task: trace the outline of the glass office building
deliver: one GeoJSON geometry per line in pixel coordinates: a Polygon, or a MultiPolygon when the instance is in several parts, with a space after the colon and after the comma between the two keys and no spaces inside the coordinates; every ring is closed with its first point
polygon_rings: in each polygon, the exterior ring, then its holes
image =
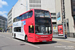
{"type": "Polygon", "coordinates": [[[7,19],[5,17],[1,16],[0,17],[0,32],[5,31],[7,31],[7,19]]]}

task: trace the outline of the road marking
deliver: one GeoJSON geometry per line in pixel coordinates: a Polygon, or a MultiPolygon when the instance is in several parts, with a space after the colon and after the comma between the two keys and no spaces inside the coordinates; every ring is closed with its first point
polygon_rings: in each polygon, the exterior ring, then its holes
{"type": "Polygon", "coordinates": [[[24,42],[26,44],[37,48],[41,48],[40,47],[35,45],[24,42]]]}
{"type": "Polygon", "coordinates": [[[6,38],[11,39],[10,37],[6,37],[6,38]]]}
{"type": "Polygon", "coordinates": [[[54,40],[64,42],[73,43],[71,41],[67,41],[62,39],[63,40],[59,39],[52,39],[54,40]]]}
{"type": "Polygon", "coordinates": [[[11,39],[17,41],[17,42],[21,42],[30,46],[37,47],[35,48],[40,48],[40,47],[29,43],[20,41],[16,39],[11,39]]]}
{"type": "Polygon", "coordinates": [[[20,41],[16,39],[11,39],[18,42],[20,42],[20,41]]]}
{"type": "MultiPolygon", "coordinates": [[[[24,42],[26,44],[37,48],[41,48],[40,47],[35,45],[24,42]]],[[[10,39],[12,38],[0,35],[0,36],[10,39]]],[[[11,39],[17,41],[18,42],[22,42],[16,39],[11,39]]]]}
{"type": "Polygon", "coordinates": [[[2,35],[1,35],[1,37],[6,37],[2,35]]]}
{"type": "Polygon", "coordinates": [[[3,37],[5,37],[4,35],[3,37]]]}
{"type": "Polygon", "coordinates": [[[64,42],[73,43],[69,41],[67,41],[61,40],[64,42]]]}
{"type": "Polygon", "coordinates": [[[59,39],[51,39],[54,40],[61,40],[59,39]]]}
{"type": "Polygon", "coordinates": [[[57,43],[58,45],[62,45],[63,44],[57,43]]]}

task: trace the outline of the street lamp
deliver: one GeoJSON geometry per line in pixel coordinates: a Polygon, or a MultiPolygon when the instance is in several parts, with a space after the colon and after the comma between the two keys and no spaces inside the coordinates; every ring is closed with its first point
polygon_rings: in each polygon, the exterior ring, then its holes
{"type": "Polygon", "coordinates": [[[21,3],[21,6],[22,4],[25,8],[26,6],[25,5],[21,3]]]}
{"type": "Polygon", "coordinates": [[[26,8],[26,12],[28,10],[27,7],[28,6],[21,3],[21,5],[22,5],[26,8]]]}
{"type": "Polygon", "coordinates": [[[61,0],[62,8],[62,23],[65,18],[65,5],[64,0],[61,0]]]}
{"type": "Polygon", "coordinates": [[[65,19],[65,0],[60,1],[63,3],[61,3],[62,5],[62,22],[64,26],[64,28],[63,26],[64,30],[66,30],[66,35],[67,33],[67,19],[65,19]]]}

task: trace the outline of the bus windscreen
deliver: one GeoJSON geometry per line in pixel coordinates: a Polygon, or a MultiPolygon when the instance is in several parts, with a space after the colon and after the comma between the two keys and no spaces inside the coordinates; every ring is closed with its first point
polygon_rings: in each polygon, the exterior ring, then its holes
{"type": "Polygon", "coordinates": [[[51,22],[50,13],[48,11],[40,10],[35,10],[35,33],[41,35],[42,34],[43,35],[48,34],[52,34],[52,29],[51,22]]]}

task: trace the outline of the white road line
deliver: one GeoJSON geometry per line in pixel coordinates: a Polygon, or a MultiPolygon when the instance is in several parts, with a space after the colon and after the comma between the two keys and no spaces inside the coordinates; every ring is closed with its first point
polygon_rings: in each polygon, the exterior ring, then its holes
{"type": "Polygon", "coordinates": [[[40,47],[32,44],[26,43],[28,42],[23,42],[16,39],[11,39],[17,41],[17,42],[21,42],[30,46],[37,47],[35,48],[40,48],[40,47]]]}
{"type": "Polygon", "coordinates": [[[63,44],[57,43],[58,45],[62,45],[63,44]]]}
{"type": "Polygon", "coordinates": [[[54,40],[64,42],[73,43],[73,42],[65,40],[61,39],[63,40],[59,39],[52,39],[54,40]]]}
{"type": "Polygon", "coordinates": [[[18,42],[20,42],[20,41],[16,39],[11,39],[18,42]]]}
{"type": "Polygon", "coordinates": [[[41,48],[40,47],[35,45],[24,42],[26,44],[37,48],[41,48]]]}
{"type": "Polygon", "coordinates": [[[52,39],[55,40],[62,40],[60,39],[52,39]]]}
{"type": "MultiPolygon", "coordinates": [[[[24,42],[26,44],[37,48],[41,48],[40,47],[35,45],[24,42]]],[[[16,39],[11,39],[17,41],[17,42],[21,42],[20,41],[16,39]]],[[[10,39],[12,38],[4,36],[3,37],[10,39]]]]}
{"type": "Polygon", "coordinates": [[[4,37],[6,36],[1,36],[4,37]]]}
{"type": "Polygon", "coordinates": [[[10,37],[6,37],[6,38],[11,39],[10,37]]]}
{"type": "Polygon", "coordinates": [[[5,37],[4,35],[3,37],[5,37]]]}
{"type": "Polygon", "coordinates": [[[10,39],[12,38],[8,37],[7,37],[3,35],[0,35],[2,37],[10,39]]]}

